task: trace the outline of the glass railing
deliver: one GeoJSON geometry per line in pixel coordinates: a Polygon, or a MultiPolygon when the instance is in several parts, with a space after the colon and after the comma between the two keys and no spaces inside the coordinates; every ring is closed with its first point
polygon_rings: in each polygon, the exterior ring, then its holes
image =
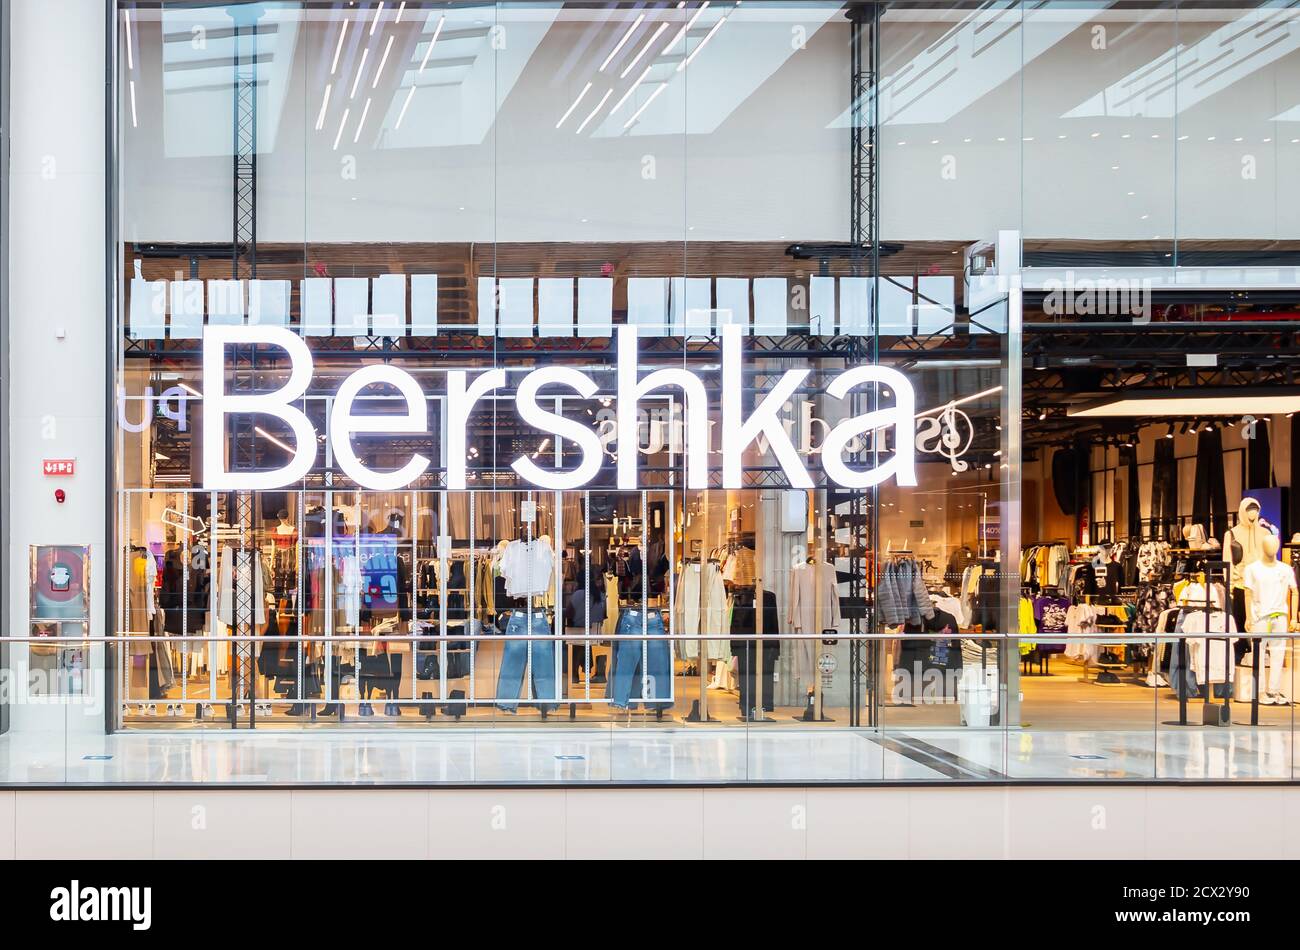
{"type": "Polygon", "coordinates": [[[653,634],[600,639],[579,635],[478,634],[459,639],[417,635],[355,636],[8,638],[3,642],[4,734],[0,738],[0,783],[9,785],[266,784],[565,784],[1166,782],[1287,781],[1294,779],[1293,637],[1214,638],[1141,634],[1076,636],[1057,644],[1008,636],[934,638],[909,634],[823,638],[702,635],[694,656],[719,659],[693,665],[679,656],[677,638],[653,634]],[[794,696],[781,674],[795,649],[816,671],[812,686],[794,696]],[[188,663],[194,650],[210,660],[200,673],[188,663]]]}

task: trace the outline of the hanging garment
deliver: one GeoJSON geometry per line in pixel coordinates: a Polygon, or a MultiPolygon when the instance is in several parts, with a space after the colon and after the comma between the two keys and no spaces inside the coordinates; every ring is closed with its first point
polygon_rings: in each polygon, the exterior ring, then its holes
{"type": "MultiPolygon", "coordinates": [[[[130,563],[130,583],[128,592],[127,625],[126,634],[148,635],[152,629],[152,621],[156,608],[154,597],[154,589],[156,574],[156,566],[153,557],[141,551],[132,557],[130,563]]],[[[147,655],[150,651],[148,640],[137,644],[132,642],[131,651],[132,655],[147,655]]]]}
{"type": "Polygon", "coordinates": [[[510,541],[501,556],[499,567],[501,575],[506,580],[506,591],[510,597],[524,597],[549,594],[553,587],[554,579],[555,552],[548,538],[539,538],[532,541],[510,541]]]}
{"type": "MultiPolygon", "coordinates": [[[[836,572],[833,565],[824,561],[800,564],[790,572],[787,606],[787,620],[789,632],[819,635],[827,629],[837,630],[842,618],[836,572]]],[[[792,640],[792,672],[799,684],[812,683],[816,675],[815,660],[817,641],[808,639],[792,640]]]]}
{"type": "Polygon", "coordinates": [[[1127,455],[1127,462],[1126,481],[1127,533],[1130,538],[1137,539],[1142,536],[1140,499],[1138,471],[1138,451],[1135,445],[1122,451],[1127,455]]]}
{"type": "MultiPolygon", "coordinates": [[[[700,630],[701,603],[700,598],[702,588],[703,568],[699,561],[684,564],[676,589],[678,603],[677,618],[677,634],[682,637],[690,637],[697,636],[700,630]]],[[[677,642],[679,659],[693,660],[699,657],[699,640],[682,639],[677,642]]]]}
{"type": "Polygon", "coordinates": [[[1221,537],[1228,527],[1224,461],[1221,430],[1202,429],[1197,437],[1197,450],[1192,514],[1194,522],[1210,525],[1210,536],[1221,537]]]}
{"type": "Polygon", "coordinates": [[[1151,504],[1152,533],[1163,538],[1173,537],[1178,523],[1178,486],[1176,449],[1174,440],[1161,438],[1155,442],[1152,475],[1151,504]]]}
{"type": "Polygon", "coordinates": [[[238,566],[240,582],[247,585],[252,592],[250,619],[256,628],[266,623],[266,605],[261,558],[251,548],[238,553],[226,544],[220,550],[220,560],[218,576],[218,620],[230,628],[237,624],[234,607],[235,591],[235,571],[238,566]]]}
{"type": "Polygon", "coordinates": [[[1269,433],[1270,426],[1262,420],[1253,427],[1253,438],[1247,440],[1247,490],[1270,489],[1274,484],[1269,433]]]}
{"type": "Polygon", "coordinates": [[[606,574],[604,579],[606,595],[606,615],[601,632],[605,638],[612,637],[615,633],[617,625],[619,612],[619,578],[612,574],[606,574]]]}

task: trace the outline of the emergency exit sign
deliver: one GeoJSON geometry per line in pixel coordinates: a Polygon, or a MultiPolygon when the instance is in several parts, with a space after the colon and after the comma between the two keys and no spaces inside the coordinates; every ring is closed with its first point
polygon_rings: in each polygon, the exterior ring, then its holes
{"type": "Polygon", "coordinates": [[[42,463],[42,473],[47,476],[71,476],[75,474],[75,459],[44,459],[42,463]]]}

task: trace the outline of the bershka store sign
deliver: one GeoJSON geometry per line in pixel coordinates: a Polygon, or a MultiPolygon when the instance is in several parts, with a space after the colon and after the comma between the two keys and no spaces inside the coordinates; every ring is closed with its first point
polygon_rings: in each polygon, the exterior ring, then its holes
{"type": "MultiPolygon", "coordinates": [[[[204,442],[204,487],[219,490],[260,490],[286,487],[302,480],[316,463],[317,432],[305,413],[292,405],[308,392],[314,369],[310,350],[298,335],[280,326],[207,326],[203,342],[204,442]],[[225,417],[239,414],[273,416],[289,426],[297,442],[292,459],[282,468],[263,472],[230,472],[224,464],[225,417]],[[273,393],[238,394],[225,391],[225,351],[232,345],[267,345],[284,349],[290,360],[289,380],[273,393]]],[[[865,490],[893,477],[900,486],[916,486],[915,392],[908,378],[894,369],[874,364],[852,367],[834,378],[825,391],[831,399],[845,400],[856,389],[874,385],[891,390],[893,405],[847,418],[828,431],[817,455],[829,481],[844,488],[865,490]],[[845,461],[845,450],[866,435],[893,428],[895,451],[873,469],[854,469],[845,461]]],[[[416,435],[429,432],[426,394],[412,375],[393,365],[369,365],[354,372],[341,383],[332,404],[329,431],[332,454],[346,475],[363,488],[388,492],[409,486],[431,466],[429,458],[416,453],[397,471],[378,472],[363,464],[350,445],[353,434],[416,435]],[[353,410],[358,395],[371,386],[391,386],[405,403],[404,413],[392,415],[356,415],[353,410]]],[[[695,491],[709,487],[709,399],[704,381],[690,370],[666,367],[642,376],[637,365],[637,327],[618,327],[616,381],[617,489],[637,489],[638,401],[657,391],[674,388],[685,398],[686,487],[695,491]]],[[[722,327],[721,447],[723,488],[743,487],[743,452],[758,439],[764,439],[793,488],[814,488],[813,481],[778,412],[812,372],[808,369],[788,370],[747,416],[742,407],[742,352],[740,327],[722,327]]],[[[574,490],[588,484],[598,473],[605,457],[598,433],[581,422],[548,411],[538,402],[540,391],[589,399],[597,396],[600,387],[589,375],[570,367],[545,367],[528,372],[512,391],[520,417],[541,434],[570,441],[580,449],[581,462],[571,470],[544,468],[522,455],[510,464],[524,482],[550,490],[574,490]]],[[[447,486],[454,490],[466,489],[467,423],[476,404],[490,394],[509,394],[506,370],[491,369],[471,375],[462,369],[447,372],[447,486]]]]}

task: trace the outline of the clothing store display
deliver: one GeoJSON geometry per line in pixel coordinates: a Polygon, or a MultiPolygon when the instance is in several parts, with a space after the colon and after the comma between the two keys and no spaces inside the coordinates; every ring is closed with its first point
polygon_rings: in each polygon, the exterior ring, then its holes
{"type": "Polygon", "coordinates": [[[1136,574],[1135,583],[1149,583],[1158,580],[1170,565],[1171,561],[1170,546],[1168,542],[1162,541],[1144,541],[1136,548],[1136,574]]]}
{"type": "Polygon", "coordinates": [[[1069,559],[1068,546],[1063,542],[1028,544],[1022,552],[1020,563],[1020,573],[1022,584],[1035,592],[1042,587],[1056,587],[1060,585],[1062,573],[1069,559]]]}
{"type": "MultiPolygon", "coordinates": [[[[779,618],[776,594],[765,589],[762,593],[762,651],[757,650],[757,641],[752,639],[731,639],[731,651],[736,658],[741,718],[751,718],[759,686],[756,682],[760,658],[762,668],[761,701],[766,712],[774,709],[774,676],[781,653],[779,618]]],[[[755,636],[759,634],[758,623],[760,618],[755,608],[753,596],[744,591],[738,602],[734,604],[730,629],[733,636],[755,636]]],[[[926,604],[931,617],[934,613],[927,597],[926,604]]]]}
{"type": "Polygon", "coordinates": [[[1239,589],[1244,586],[1243,573],[1247,565],[1259,561],[1263,551],[1264,538],[1269,532],[1260,522],[1260,504],[1255,498],[1244,497],[1239,505],[1238,514],[1238,523],[1224,535],[1223,548],[1225,559],[1232,564],[1232,586],[1239,589]]]}
{"type": "Polygon", "coordinates": [[[609,694],[611,706],[626,710],[632,702],[644,702],[647,706],[669,706],[672,693],[672,660],[668,642],[664,639],[649,640],[642,637],[664,637],[665,627],[661,611],[654,609],[624,608],[619,615],[613,649],[609,694]]]}
{"type": "Polygon", "coordinates": [[[945,584],[956,585],[960,583],[965,571],[976,557],[969,546],[961,545],[949,558],[944,577],[945,584]]]}
{"type": "MultiPolygon", "coordinates": [[[[834,566],[824,561],[816,561],[799,564],[790,572],[787,602],[787,629],[792,633],[819,634],[828,629],[838,629],[841,619],[838,582],[834,566]]],[[[800,683],[811,683],[816,675],[815,660],[817,641],[802,639],[791,642],[793,660],[792,673],[800,683]]]]}
{"type": "MultiPolygon", "coordinates": [[[[688,638],[702,633],[718,635],[726,632],[723,624],[726,606],[726,593],[720,564],[710,558],[685,563],[677,584],[677,626],[675,632],[679,637],[688,638]]],[[[730,655],[724,640],[704,640],[704,651],[707,659],[721,659],[730,655]]],[[[699,657],[701,640],[683,639],[678,642],[679,657],[693,661],[699,657]]]]}
{"type": "Polygon", "coordinates": [[[1256,628],[1262,623],[1266,623],[1280,616],[1285,624],[1293,614],[1287,597],[1297,590],[1295,574],[1291,568],[1279,561],[1257,560],[1246,565],[1242,572],[1243,585],[1250,593],[1246,630],[1253,632],[1268,632],[1256,628]]]}
{"type": "MultiPolygon", "coordinates": [[[[532,697],[537,700],[553,700],[557,695],[556,654],[555,641],[550,639],[536,640],[511,639],[505,642],[501,659],[496,689],[497,707],[514,713],[519,703],[512,701],[521,698],[526,668],[530,674],[532,697]]],[[[526,610],[513,610],[504,632],[509,636],[551,637],[553,633],[544,610],[534,611],[530,619],[526,610]]],[[[541,708],[548,710],[556,708],[554,704],[542,703],[541,708]]]]}
{"type": "Polygon", "coordinates": [[[756,581],[755,554],[750,547],[740,546],[730,553],[723,564],[723,579],[729,582],[734,586],[744,588],[753,587],[756,581]]]}
{"type": "Polygon", "coordinates": [[[507,594],[512,597],[523,597],[547,594],[552,588],[554,578],[555,552],[549,538],[540,538],[530,542],[515,540],[507,544],[500,558],[499,569],[501,576],[505,578],[507,594]]]}
{"type": "Polygon", "coordinates": [[[930,602],[920,566],[913,558],[904,557],[891,560],[882,568],[877,587],[877,603],[882,624],[895,626],[906,623],[920,624],[922,620],[933,616],[933,608],[930,602]]]}

